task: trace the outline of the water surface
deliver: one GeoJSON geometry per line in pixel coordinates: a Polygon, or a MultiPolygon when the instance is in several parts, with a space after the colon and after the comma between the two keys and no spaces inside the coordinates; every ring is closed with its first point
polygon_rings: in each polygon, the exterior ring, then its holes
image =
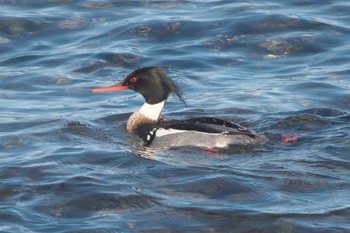
{"type": "Polygon", "coordinates": [[[92,1],[57,0],[50,1],[0,0],[0,151],[0,232],[270,232],[350,232],[349,126],[350,120],[349,42],[350,38],[350,3],[346,1],[266,1],[92,1]],[[115,84],[134,69],[153,65],[166,67],[168,74],[183,89],[187,102],[187,108],[173,96],[169,99],[164,113],[169,117],[181,119],[200,116],[214,116],[234,121],[264,134],[275,136],[268,145],[258,149],[234,148],[217,151],[189,148],[148,152],[143,148],[134,148],[124,131],[125,123],[131,113],[143,103],[142,97],[132,92],[105,94],[91,94],[89,88],[115,84]],[[296,143],[287,144],[279,143],[279,135],[304,134],[296,143]]]}

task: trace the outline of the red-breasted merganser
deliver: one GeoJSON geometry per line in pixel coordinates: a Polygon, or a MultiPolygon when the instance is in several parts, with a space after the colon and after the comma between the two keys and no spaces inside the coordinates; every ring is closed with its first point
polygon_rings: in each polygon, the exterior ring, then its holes
{"type": "Polygon", "coordinates": [[[109,92],[127,90],[133,90],[141,94],[145,98],[145,103],[129,117],[126,127],[128,133],[135,134],[141,138],[146,146],[157,148],[161,147],[163,148],[189,146],[212,148],[221,148],[233,145],[260,145],[265,143],[269,140],[265,136],[259,135],[254,131],[231,122],[217,118],[205,117],[194,118],[186,120],[173,120],[167,119],[161,116],[161,112],[170,93],[174,93],[181,101],[185,103],[184,99],[179,89],[171,79],[166,76],[163,70],[159,67],[145,67],[134,71],[127,76],[123,81],[113,86],[91,89],[91,92],[109,92]]]}

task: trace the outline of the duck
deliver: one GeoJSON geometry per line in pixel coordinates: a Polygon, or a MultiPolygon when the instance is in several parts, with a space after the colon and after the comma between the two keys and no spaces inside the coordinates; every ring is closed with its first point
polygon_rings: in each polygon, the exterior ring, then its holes
{"type": "Polygon", "coordinates": [[[89,90],[93,93],[114,92],[118,91],[131,90],[136,92],[142,95],[145,102],[141,107],[131,114],[126,125],[126,132],[139,138],[145,147],[158,148],[191,147],[212,148],[225,148],[233,146],[263,145],[268,141],[267,137],[258,134],[253,130],[230,121],[218,118],[205,116],[181,120],[165,118],[161,113],[170,94],[174,94],[181,101],[186,105],[186,102],[180,89],[166,74],[162,67],[154,66],[150,66],[137,69],[126,76],[123,81],[111,86],[95,88],[89,90]]]}

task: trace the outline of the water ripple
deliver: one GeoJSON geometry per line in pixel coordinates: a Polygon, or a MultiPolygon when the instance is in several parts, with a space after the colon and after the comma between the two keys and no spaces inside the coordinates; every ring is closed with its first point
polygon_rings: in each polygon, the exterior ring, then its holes
{"type": "Polygon", "coordinates": [[[67,0],[45,1],[14,1],[0,0],[0,88],[1,116],[0,131],[0,206],[0,232],[164,232],[185,231],[200,232],[349,232],[349,130],[350,111],[349,54],[349,3],[341,0],[320,3],[314,0],[291,2],[269,0],[264,2],[200,1],[81,1],[67,0]],[[255,129],[271,139],[266,146],[255,148],[240,147],[217,150],[190,148],[167,150],[149,150],[135,143],[134,138],[125,134],[125,124],[131,113],[144,103],[138,94],[129,91],[97,95],[89,92],[89,88],[115,84],[136,68],[151,65],[164,66],[168,74],[181,88],[186,97],[187,107],[171,96],[164,111],[165,116],[180,119],[201,116],[213,116],[230,120],[255,129]],[[298,136],[294,143],[283,143],[282,137],[298,136]]]}

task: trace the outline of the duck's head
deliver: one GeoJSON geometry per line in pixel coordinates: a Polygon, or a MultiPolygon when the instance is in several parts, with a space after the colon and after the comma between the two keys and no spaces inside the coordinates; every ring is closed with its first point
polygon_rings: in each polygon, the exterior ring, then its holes
{"type": "Polygon", "coordinates": [[[156,104],[165,101],[171,93],[174,93],[181,101],[185,103],[185,101],[179,89],[171,79],[166,76],[163,70],[159,67],[145,67],[136,70],[131,73],[122,81],[112,86],[91,89],[91,92],[110,92],[126,90],[133,90],[139,93],[144,97],[145,101],[149,104],[156,104]]]}

